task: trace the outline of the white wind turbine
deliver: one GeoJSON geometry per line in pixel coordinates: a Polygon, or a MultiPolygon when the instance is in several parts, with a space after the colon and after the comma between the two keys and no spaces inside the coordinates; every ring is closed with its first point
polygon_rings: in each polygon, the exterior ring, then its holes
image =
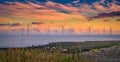
{"type": "Polygon", "coordinates": [[[101,31],[103,31],[103,35],[105,35],[105,28],[101,31]]]}
{"type": "Polygon", "coordinates": [[[65,26],[65,24],[64,24],[60,26],[59,26],[62,30],[61,29],[62,33],[62,36],[64,36],[65,26]]]}
{"type": "Polygon", "coordinates": [[[87,25],[88,31],[88,35],[91,35],[92,27],[92,25],[88,26],[87,25]]]}
{"type": "Polygon", "coordinates": [[[109,34],[112,35],[113,33],[113,29],[110,25],[109,27],[109,34]]]}
{"type": "Polygon", "coordinates": [[[32,24],[26,24],[27,28],[27,36],[31,35],[30,34],[30,25],[32,24]]]}
{"type": "Polygon", "coordinates": [[[47,31],[48,37],[50,34],[50,28],[48,26],[47,31]]]}

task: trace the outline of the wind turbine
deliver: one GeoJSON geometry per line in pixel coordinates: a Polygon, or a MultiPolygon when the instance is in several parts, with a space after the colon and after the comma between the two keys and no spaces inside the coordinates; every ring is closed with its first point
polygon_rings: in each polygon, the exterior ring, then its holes
{"type": "MultiPolygon", "coordinates": [[[[33,25],[37,25],[37,27],[38,27],[43,24],[45,23],[42,22],[34,22],[30,23],[33,25]]],[[[40,30],[36,28],[35,29],[36,31],[39,36],[39,34],[40,30]]]]}
{"type": "Polygon", "coordinates": [[[20,27],[21,35],[22,37],[24,34],[24,29],[25,31],[24,26],[27,26],[27,36],[29,36],[29,34],[30,24],[23,23],[22,25],[21,23],[21,29],[20,27]]]}
{"type": "Polygon", "coordinates": [[[105,28],[101,31],[103,31],[103,35],[105,35],[105,28]]]}
{"type": "Polygon", "coordinates": [[[69,28],[69,31],[72,36],[74,32],[74,28],[69,28]]]}
{"type": "Polygon", "coordinates": [[[23,34],[24,28],[21,28],[21,36],[25,35],[23,34]]]}
{"type": "Polygon", "coordinates": [[[40,30],[36,28],[33,29],[36,31],[36,35],[40,36],[39,35],[40,30]]]}
{"type": "Polygon", "coordinates": [[[40,30],[37,29],[37,31],[36,29],[38,35],[39,37],[40,30]]]}
{"type": "Polygon", "coordinates": [[[27,36],[31,35],[30,34],[30,25],[32,24],[26,24],[27,28],[27,36]]]}
{"type": "Polygon", "coordinates": [[[69,24],[68,26],[69,26],[68,32],[69,30],[69,35],[72,35],[73,33],[73,28],[69,27],[73,25],[69,24]]]}
{"type": "MultiPolygon", "coordinates": [[[[51,27],[53,26],[49,26],[47,29],[48,33],[49,36],[50,34],[50,27],[51,27]]],[[[48,22],[52,25],[54,25],[54,22],[52,21],[48,22]]]]}
{"type": "Polygon", "coordinates": [[[109,34],[112,35],[113,33],[113,29],[110,25],[109,27],[109,34]]]}
{"type": "Polygon", "coordinates": [[[27,24],[27,30],[28,28],[27,32],[27,36],[29,36],[29,31],[30,33],[29,29],[30,31],[30,26],[31,25],[27,24]]]}
{"type": "Polygon", "coordinates": [[[56,30],[54,30],[56,34],[57,35],[58,35],[58,31],[56,30]]]}
{"type": "Polygon", "coordinates": [[[64,36],[65,26],[65,24],[62,25],[58,27],[61,27],[62,31],[61,29],[62,33],[62,36],[64,36]]]}
{"type": "Polygon", "coordinates": [[[87,25],[88,31],[88,35],[91,35],[92,27],[92,25],[88,26],[87,25]]]}
{"type": "Polygon", "coordinates": [[[23,29],[24,25],[25,24],[21,24],[20,33],[21,31],[21,36],[24,36],[24,27],[23,29]]]}
{"type": "Polygon", "coordinates": [[[100,31],[98,29],[97,31],[97,35],[100,35],[100,31]]]}
{"type": "Polygon", "coordinates": [[[79,29],[79,34],[83,33],[82,32],[82,29],[79,29]]]}
{"type": "Polygon", "coordinates": [[[24,39],[23,41],[24,32],[24,28],[22,27],[21,29],[20,27],[21,37],[22,35],[21,40],[23,43],[24,39]]]}
{"type": "Polygon", "coordinates": [[[47,31],[48,37],[50,34],[50,28],[48,26],[47,31]]]}
{"type": "MultiPolygon", "coordinates": [[[[19,23],[12,23],[8,26],[15,28],[16,26],[17,28],[23,26],[19,23]]],[[[16,31],[17,37],[19,34],[18,33],[20,32],[20,28],[12,31],[16,31]]]]}

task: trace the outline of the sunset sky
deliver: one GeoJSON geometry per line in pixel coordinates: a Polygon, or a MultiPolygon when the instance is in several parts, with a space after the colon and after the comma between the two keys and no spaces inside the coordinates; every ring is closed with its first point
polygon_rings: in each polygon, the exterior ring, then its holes
{"type": "Polygon", "coordinates": [[[88,27],[90,27],[91,25],[92,33],[98,32],[103,33],[104,29],[106,33],[110,33],[109,32],[112,28],[113,34],[120,34],[120,0],[0,0],[0,32],[3,33],[3,31],[9,32],[12,30],[21,30],[22,27],[25,30],[27,30],[27,24],[30,25],[30,30],[34,32],[34,28],[35,29],[39,30],[44,33],[48,28],[52,31],[59,30],[57,31],[61,31],[61,27],[59,26],[64,26],[64,27],[66,31],[72,28],[75,32],[76,33],[84,33],[88,31],[88,27]]]}

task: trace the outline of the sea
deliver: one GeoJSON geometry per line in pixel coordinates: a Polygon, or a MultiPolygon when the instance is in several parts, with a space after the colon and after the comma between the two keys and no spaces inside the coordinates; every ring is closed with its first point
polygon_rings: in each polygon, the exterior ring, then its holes
{"type": "Polygon", "coordinates": [[[27,36],[13,35],[0,35],[0,48],[16,47],[24,47],[35,46],[44,45],[48,44],[52,42],[78,42],[93,41],[120,41],[120,35],[63,35],[65,36],[57,35],[33,35],[27,36]]]}

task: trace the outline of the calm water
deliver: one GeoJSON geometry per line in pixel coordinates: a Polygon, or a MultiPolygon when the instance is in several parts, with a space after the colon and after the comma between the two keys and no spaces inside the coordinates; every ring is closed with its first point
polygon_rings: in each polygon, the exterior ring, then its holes
{"type": "Polygon", "coordinates": [[[96,36],[98,35],[94,36],[96,35],[92,36],[80,36],[76,35],[70,36],[57,36],[53,35],[49,36],[41,35],[43,36],[28,36],[30,37],[26,36],[0,36],[0,48],[5,47],[25,47],[33,45],[42,45],[47,44],[51,42],[68,42],[72,41],[73,42],[77,41],[77,42],[92,41],[97,41],[112,40],[120,40],[120,35],[108,36],[96,36]]]}

